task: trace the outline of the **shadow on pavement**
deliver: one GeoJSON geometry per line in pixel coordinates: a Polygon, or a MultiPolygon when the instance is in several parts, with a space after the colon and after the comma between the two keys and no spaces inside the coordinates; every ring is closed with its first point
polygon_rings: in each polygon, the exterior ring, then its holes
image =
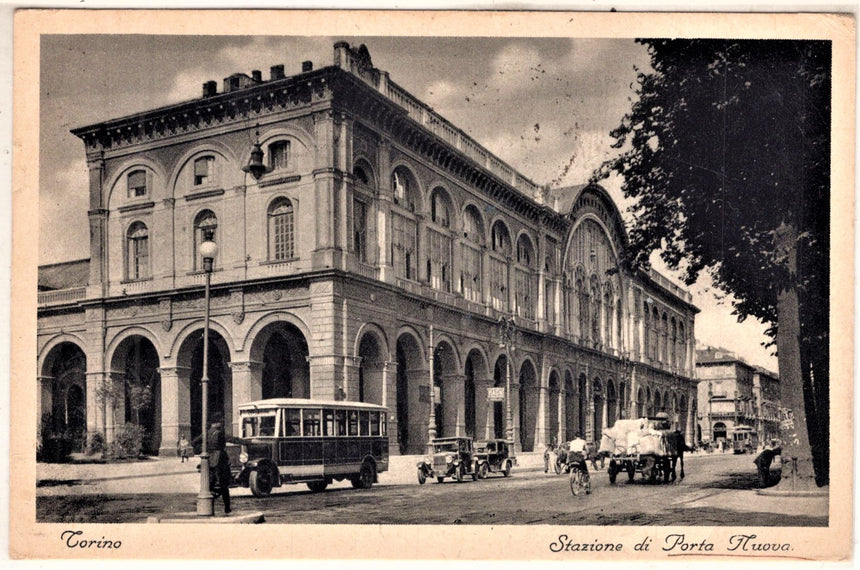
{"type": "MultiPolygon", "coordinates": [[[[756,472],[733,472],[722,474],[722,478],[703,485],[702,488],[707,489],[748,490],[762,489],[763,487],[756,472]]],[[[771,470],[770,477],[770,482],[767,487],[773,486],[777,484],[781,477],[781,469],[771,470]]]]}

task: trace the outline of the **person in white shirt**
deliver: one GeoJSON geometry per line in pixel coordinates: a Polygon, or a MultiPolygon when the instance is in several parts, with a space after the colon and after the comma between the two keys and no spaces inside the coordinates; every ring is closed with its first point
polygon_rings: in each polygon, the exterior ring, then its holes
{"type": "Polygon", "coordinates": [[[575,462],[579,463],[585,473],[588,473],[586,461],[586,441],[582,438],[581,434],[577,433],[574,439],[569,442],[569,451],[567,460],[569,464],[575,462]]]}

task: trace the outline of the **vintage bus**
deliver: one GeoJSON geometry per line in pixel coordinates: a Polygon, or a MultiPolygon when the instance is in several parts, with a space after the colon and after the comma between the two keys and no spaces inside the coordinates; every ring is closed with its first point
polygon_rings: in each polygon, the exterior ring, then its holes
{"type": "Polygon", "coordinates": [[[321,492],[334,481],[350,480],[354,488],[370,488],[377,479],[377,474],[388,470],[389,450],[387,427],[387,408],[373,404],[354,402],[280,398],[256,401],[239,406],[241,448],[238,453],[230,453],[234,484],[249,488],[256,497],[268,496],[273,488],[283,484],[304,483],[314,492],[321,492]]]}
{"type": "Polygon", "coordinates": [[[739,425],[734,427],[731,431],[732,449],[735,454],[740,454],[755,451],[759,445],[758,434],[751,426],[739,425]]]}

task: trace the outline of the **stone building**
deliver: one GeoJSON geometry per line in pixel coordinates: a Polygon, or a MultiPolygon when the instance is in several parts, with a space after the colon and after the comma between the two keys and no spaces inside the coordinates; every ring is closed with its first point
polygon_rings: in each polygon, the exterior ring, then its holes
{"type": "Polygon", "coordinates": [[[316,70],[306,61],[300,74],[285,77],[283,65],[273,66],[266,80],[259,71],[227,77],[219,93],[215,81],[206,82],[198,99],[72,130],[84,143],[89,170],[90,259],[41,268],[38,319],[39,405],[51,430],[106,431],[109,438],[124,421],[140,422],[149,431],[148,452],[172,453],[179,434],[200,432],[204,274],[197,248],[205,232],[213,232],[219,247],[212,279],[209,407],[235,430],[237,405],[250,400],[280,396],[367,401],[389,406],[392,453],[421,453],[432,436],[512,437],[519,451],[541,450],[546,443],[570,439],[577,430],[593,440],[618,418],[669,412],[690,441],[695,418],[694,308],[690,294],[655,272],[631,272],[621,258],[627,239],[620,214],[606,190],[595,185],[548,190],[525,178],[373,66],[367,48],[335,43],[333,64],[316,70]],[[128,393],[135,387],[149,387],[152,404],[135,407],[128,393]],[[248,168],[254,150],[256,154],[258,173],[248,168]]]}
{"type": "Polygon", "coordinates": [[[698,416],[699,426],[698,440],[717,442],[731,438],[732,430],[737,426],[753,427],[761,443],[779,436],[780,387],[778,375],[763,368],[750,365],[734,353],[722,348],[707,347],[696,351],[696,372],[699,380],[698,399],[701,403],[698,416]]]}

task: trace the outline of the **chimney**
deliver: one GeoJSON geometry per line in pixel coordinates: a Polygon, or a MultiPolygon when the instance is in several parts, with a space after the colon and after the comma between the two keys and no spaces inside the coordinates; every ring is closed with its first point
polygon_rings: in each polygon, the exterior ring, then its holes
{"type": "Polygon", "coordinates": [[[273,81],[285,78],[284,69],[284,65],[276,65],[270,67],[270,79],[273,81]]]}
{"type": "Polygon", "coordinates": [[[205,98],[213,96],[217,93],[217,81],[208,81],[203,84],[203,97],[205,98]]]}
{"type": "Polygon", "coordinates": [[[252,70],[251,74],[252,78],[252,80],[256,83],[262,83],[262,75],[260,70],[252,70]]]}
{"type": "Polygon", "coordinates": [[[303,73],[312,71],[313,69],[313,63],[310,61],[303,61],[302,64],[302,71],[303,73]]]}

